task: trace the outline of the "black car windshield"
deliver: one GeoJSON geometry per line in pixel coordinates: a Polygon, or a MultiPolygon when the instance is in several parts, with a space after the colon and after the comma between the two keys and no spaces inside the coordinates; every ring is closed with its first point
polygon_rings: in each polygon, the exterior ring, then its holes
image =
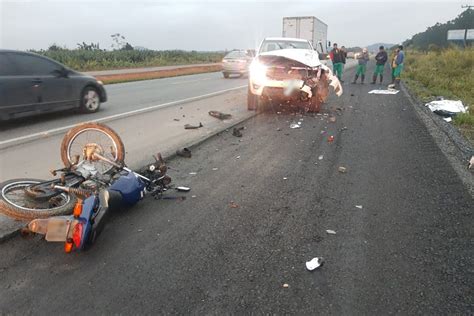
{"type": "Polygon", "coordinates": [[[243,58],[247,56],[247,55],[245,51],[231,51],[231,52],[227,54],[224,58],[243,58]]]}
{"type": "Polygon", "coordinates": [[[262,45],[259,52],[261,53],[271,51],[283,49],[311,49],[311,47],[309,43],[305,41],[298,41],[276,40],[265,40],[262,45]]]}

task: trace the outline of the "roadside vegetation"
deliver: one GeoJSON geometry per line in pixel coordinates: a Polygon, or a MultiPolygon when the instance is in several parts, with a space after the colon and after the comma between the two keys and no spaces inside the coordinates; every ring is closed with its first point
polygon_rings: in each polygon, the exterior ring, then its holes
{"type": "Polygon", "coordinates": [[[474,145],[474,95],[473,91],[474,83],[474,47],[463,49],[455,47],[444,49],[434,49],[428,53],[424,52],[412,50],[408,50],[406,56],[406,82],[412,92],[423,102],[429,102],[438,96],[442,96],[447,99],[461,100],[463,104],[468,106],[468,112],[463,114],[458,114],[453,121],[470,142],[474,145]]]}
{"type": "MultiPolygon", "coordinates": [[[[86,71],[116,69],[177,65],[184,64],[213,63],[220,62],[225,53],[213,52],[205,52],[172,50],[163,51],[143,50],[137,50],[133,49],[127,50],[119,50],[107,51],[99,49],[65,49],[52,45],[48,50],[34,51],[33,52],[46,56],[66,65],[71,68],[80,71],[86,71]]],[[[90,47],[90,44],[85,47],[90,47]]]]}

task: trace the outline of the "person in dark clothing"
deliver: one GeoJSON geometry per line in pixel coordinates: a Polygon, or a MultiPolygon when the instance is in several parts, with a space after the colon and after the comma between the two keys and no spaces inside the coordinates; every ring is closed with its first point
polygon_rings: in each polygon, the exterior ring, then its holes
{"type": "Polygon", "coordinates": [[[385,52],[384,46],[379,46],[379,51],[375,57],[376,63],[376,67],[373,76],[371,84],[375,84],[377,79],[377,76],[380,75],[380,84],[382,84],[383,80],[383,76],[385,65],[386,61],[387,63],[388,57],[386,50],[385,52]]]}
{"type": "Polygon", "coordinates": [[[337,43],[333,43],[333,48],[330,53],[330,57],[333,64],[333,71],[340,81],[343,82],[342,80],[343,64],[345,61],[344,52],[338,48],[337,43]]]}

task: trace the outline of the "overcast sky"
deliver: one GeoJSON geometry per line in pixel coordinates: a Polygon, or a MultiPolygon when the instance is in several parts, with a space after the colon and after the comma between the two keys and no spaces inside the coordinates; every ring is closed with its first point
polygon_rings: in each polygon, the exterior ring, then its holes
{"type": "Polygon", "coordinates": [[[438,22],[445,22],[454,18],[462,11],[461,4],[474,4],[474,0],[416,1],[346,1],[328,0],[296,1],[292,0],[280,1],[265,1],[227,0],[213,1],[198,0],[152,1],[139,0],[133,1],[91,0],[0,0],[0,48],[21,49],[35,49],[46,48],[52,43],[74,49],[78,42],[99,42],[102,48],[110,49],[112,43],[110,35],[114,33],[122,33],[133,46],[141,46],[152,49],[215,50],[238,48],[253,48],[266,36],[281,36],[282,16],[316,16],[328,25],[328,40],[347,46],[365,46],[376,42],[399,43],[415,34],[438,22]]]}

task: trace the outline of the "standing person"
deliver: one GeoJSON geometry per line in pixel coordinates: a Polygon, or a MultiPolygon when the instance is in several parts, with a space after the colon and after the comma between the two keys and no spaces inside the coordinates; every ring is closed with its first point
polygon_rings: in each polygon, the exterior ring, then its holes
{"type": "Polygon", "coordinates": [[[367,64],[369,60],[369,56],[368,49],[364,48],[362,52],[362,53],[357,54],[356,59],[358,60],[358,64],[356,72],[355,77],[352,83],[354,84],[356,83],[359,76],[361,77],[361,83],[364,84],[366,69],[367,64]]]}
{"type": "Polygon", "coordinates": [[[341,83],[342,81],[343,83],[342,78],[343,64],[344,58],[344,54],[338,47],[337,43],[333,43],[333,48],[330,53],[330,57],[333,64],[333,72],[335,73],[341,83]]]}
{"type": "Polygon", "coordinates": [[[347,51],[345,47],[346,46],[341,46],[341,50],[343,53],[343,72],[345,67],[347,56],[347,51]]]}
{"type": "Polygon", "coordinates": [[[397,66],[396,63],[397,55],[398,57],[399,48],[396,48],[392,57],[391,64],[392,71],[391,72],[392,78],[391,85],[388,86],[394,86],[395,78],[395,70],[397,66]]]}
{"type": "Polygon", "coordinates": [[[394,84],[395,88],[399,89],[400,87],[401,74],[403,70],[404,64],[404,58],[405,56],[403,50],[403,46],[399,44],[398,48],[398,52],[394,62],[396,66],[396,67],[393,74],[394,78],[394,84]]]}
{"type": "Polygon", "coordinates": [[[380,75],[380,84],[382,84],[383,80],[383,76],[385,65],[386,61],[387,63],[388,57],[386,50],[385,52],[384,46],[379,46],[379,51],[375,57],[376,63],[376,67],[373,76],[371,84],[375,84],[377,79],[377,76],[380,75]]]}

